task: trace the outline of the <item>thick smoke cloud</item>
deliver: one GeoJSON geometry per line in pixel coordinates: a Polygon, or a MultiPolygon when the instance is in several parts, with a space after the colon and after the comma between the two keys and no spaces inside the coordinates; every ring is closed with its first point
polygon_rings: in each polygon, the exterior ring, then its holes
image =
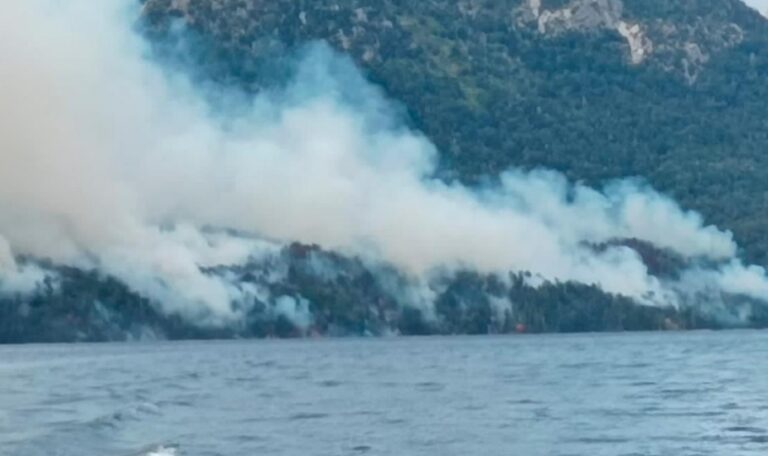
{"type": "Polygon", "coordinates": [[[45,271],[36,266],[27,264],[23,265],[19,265],[12,253],[10,245],[4,238],[0,237],[0,294],[26,294],[34,292],[43,282],[48,276],[45,271]]]}
{"type": "MultiPolygon", "coordinates": [[[[530,271],[534,280],[569,280],[597,284],[608,292],[624,294],[646,304],[674,304],[704,279],[712,290],[768,299],[768,282],[763,268],[743,266],[735,257],[737,248],[730,233],[705,224],[698,214],[682,211],[673,201],[634,181],[617,182],[600,191],[569,183],[558,173],[509,171],[494,186],[478,190],[432,178],[437,151],[421,134],[404,128],[379,90],[366,83],[351,63],[319,44],[308,49],[295,76],[285,87],[250,99],[195,86],[182,74],[171,72],[152,61],[148,46],[133,28],[140,12],[134,1],[27,0],[7,3],[0,18],[0,231],[0,278],[4,289],[32,289],[43,273],[18,267],[13,255],[29,256],[110,273],[172,311],[224,321],[238,317],[232,304],[259,295],[259,291],[204,271],[208,268],[241,264],[255,256],[268,256],[283,243],[299,241],[393,265],[417,282],[464,267],[483,272],[530,271]],[[675,252],[697,266],[673,282],[652,276],[635,250],[610,242],[632,237],[675,252]],[[233,100],[231,113],[206,102],[215,98],[233,100]]],[[[307,325],[307,303],[281,300],[277,311],[307,325]]]]}

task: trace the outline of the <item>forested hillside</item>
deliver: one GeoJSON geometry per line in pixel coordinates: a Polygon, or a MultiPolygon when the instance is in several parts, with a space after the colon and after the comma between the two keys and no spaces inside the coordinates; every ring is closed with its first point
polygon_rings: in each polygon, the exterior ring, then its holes
{"type": "Polygon", "coordinates": [[[181,18],[207,43],[201,60],[216,77],[257,90],[264,78],[269,78],[274,59],[313,39],[325,40],[349,55],[394,99],[403,102],[416,126],[440,147],[443,176],[475,183],[510,167],[546,167],[562,171],[571,178],[598,185],[608,179],[639,175],[686,206],[704,214],[708,222],[733,230],[749,261],[768,265],[768,152],[768,103],[768,21],[738,0],[494,0],[430,1],[422,2],[355,0],[296,1],[292,0],[147,0],[144,12],[156,31],[181,18]]]}
{"type": "MultiPolygon", "coordinates": [[[[69,20],[91,27],[62,45],[41,38],[38,47],[52,53],[31,65],[13,49],[7,52],[20,93],[62,95],[29,105],[33,125],[9,123],[4,160],[29,173],[0,191],[0,343],[195,338],[354,336],[699,329],[768,326],[768,229],[768,21],[738,0],[142,0],[141,8],[111,24],[102,10],[82,21],[80,9],[69,20]],[[300,66],[312,66],[312,55],[324,61],[321,77],[340,78],[328,93],[312,79],[307,85],[326,101],[297,108],[289,103],[300,66]],[[69,53],[90,61],[89,69],[111,62],[127,74],[87,70],[80,60],[59,58],[69,53]],[[51,119],[50,141],[36,130],[41,119],[51,119]],[[110,35],[93,47],[94,33],[110,35]],[[387,125],[369,128],[370,116],[387,125]],[[339,53],[311,44],[325,41],[339,53]]],[[[26,16],[46,24],[53,15],[43,6],[26,16]]]]}
{"type": "MultiPolygon", "coordinates": [[[[57,276],[55,283],[48,282],[40,293],[32,297],[0,298],[0,343],[103,341],[170,339],[339,336],[493,334],[559,332],[648,331],[741,327],[765,327],[768,323],[768,313],[761,304],[735,299],[719,308],[665,308],[639,305],[631,299],[606,293],[593,285],[547,282],[536,288],[528,284],[525,272],[504,277],[463,271],[430,287],[436,292],[434,303],[414,303],[406,295],[417,293],[403,276],[393,269],[374,270],[357,259],[349,258],[311,246],[292,243],[267,262],[253,261],[243,266],[207,271],[211,274],[235,274],[238,282],[264,288],[266,293],[245,310],[240,320],[227,325],[208,325],[176,315],[167,315],[152,301],[142,297],[114,278],[73,268],[57,268],[47,265],[57,276]],[[748,320],[740,320],[739,312],[751,314],[748,320]]],[[[657,274],[669,274],[664,268],[674,267],[676,261],[647,251],[657,274]]]]}

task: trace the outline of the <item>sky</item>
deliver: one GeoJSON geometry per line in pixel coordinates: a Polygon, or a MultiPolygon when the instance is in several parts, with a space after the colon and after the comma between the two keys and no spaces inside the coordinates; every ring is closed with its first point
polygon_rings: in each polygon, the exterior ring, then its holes
{"type": "Polygon", "coordinates": [[[761,12],[761,13],[766,14],[767,11],[768,13],[768,0],[744,0],[745,3],[761,12]]]}

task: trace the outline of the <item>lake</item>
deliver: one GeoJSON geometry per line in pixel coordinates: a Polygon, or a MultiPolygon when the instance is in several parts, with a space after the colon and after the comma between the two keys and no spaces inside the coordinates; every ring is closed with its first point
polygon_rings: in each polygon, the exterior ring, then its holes
{"type": "Polygon", "coordinates": [[[0,346],[0,454],[13,456],[192,455],[431,455],[613,456],[622,455],[768,455],[768,332],[725,332],[604,334],[483,337],[236,341],[128,344],[0,346]]]}

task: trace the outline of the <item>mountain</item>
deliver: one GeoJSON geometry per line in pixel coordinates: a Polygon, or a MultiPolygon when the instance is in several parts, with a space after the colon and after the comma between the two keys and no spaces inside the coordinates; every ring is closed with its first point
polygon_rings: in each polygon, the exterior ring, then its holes
{"type": "Polygon", "coordinates": [[[311,40],[324,40],[351,56],[391,97],[404,103],[414,124],[440,147],[443,176],[475,184],[510,167],[556,169],[573,179],[596,185],[610,179],[638,175],[682,204],[703,214],[708,222],[733,230],[749,261],[768,266],[768,174],[767,132],[768,21],[739,0],[571,0],[432,1],[420,2],[353,0],[297,1],[293,0],[147,0],[143,12],[157,28],[179,17],[212,46],[201,58],[216,77],[257,91],[263,76],[263,62],[311,40]]]}
{"type": "MultiPolygon", "coordinates": [[[[7,292],[0,280],[0,343],[205,338],[341,336],[656,330],[768,326],[764,266],[768,266],[768,133],[766,129],[768,82],[768,21],[738,0],[434,0],[419,2],[388,0],[143,0],[137,28],[151,44],[152,59],[190,74],[201,87],[227,87],[223,93],[273,94],[295,76],[297,57],[315,42],[322,41],[348,57],[394,103],[387,107],[411,131],[421,132],[436,146],[437,164],[425,187],[469,205],[496,204],[494,190],[516,182],[531,192],[553,185],[555,210],[588,210],[553,223],[605,223],[588,217],[627,216],[661,234],[643,238],[632,233],[577,241],[566,249],[586,271],[595,259],[617,265],[616,277],[623,278],[622,258],[641,265],[642,294],[604,289],[597,277],[557,280],[520,269],[481,271],[469,264],[424,278],[381,258],[295,239],[276,244],[238,264],[193,264],[193,276],[235,289],[240,299],[227,303],[236,319],[222,319],[209,309],[182,309],[172,301],[176,269],[164,276],[134,278],[130,270],[142,253],[127,257],[135,262],[99,269],[113,257],[85,249],[85,258],[67,265],[39,255],[15,254],[0,240],[0,266],[43,277],[31,293],[7,292]],[[648,191],[645,182],[675,199],[685,209],[702,213],[704,222],[689,213],[667,217],[673,204],[648,191]],[[730,237],[705,224],[732,230],[741,251],[731,253],[730,237]],[[693,232],[702,237],[691,241],[693,252],[675,247],[693,232]],[[556,170],[572,184],[537,169],[556,170]],[[737,255],[756,266],[744,266],[737,255]]],[[[176,229],[172,222],[152,227],[152,234],[207,248],[225,238],[235,246],[255,241],[249,235],[224,226],[176,229]]],[[[371,91],[349,88],[349,104],[364,104],[371,91]]],[[[150,271],[164,273],[165,264],[150,263],[150,271]]],[[[76,230],[70,222],[57,235],[76,230]]]]}

